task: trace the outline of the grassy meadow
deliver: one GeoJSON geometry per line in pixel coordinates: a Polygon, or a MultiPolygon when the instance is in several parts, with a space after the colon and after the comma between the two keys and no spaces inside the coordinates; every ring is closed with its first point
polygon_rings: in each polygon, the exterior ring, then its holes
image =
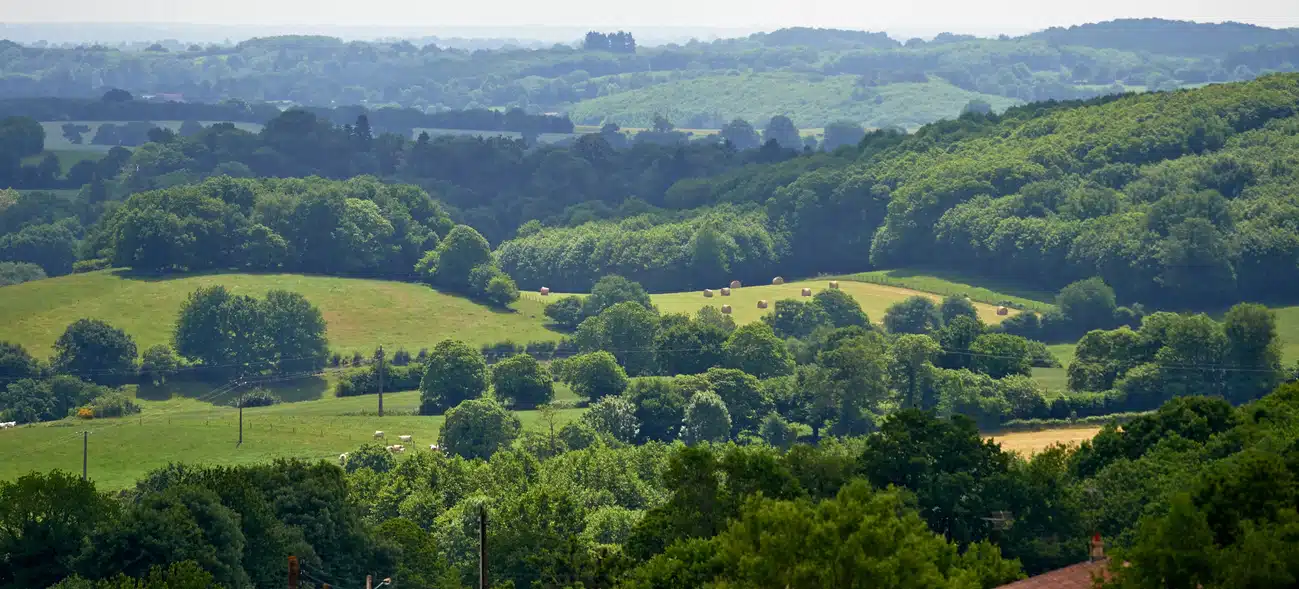
{"type": "MultiPolygon", "coordinates": [[[[46,135],[45,146],[46,151],[101,152],[107,152],[113,145],[96,145],[91,143],[100,126],[104,124],[124,125],[130,121],[47,121],[41,123],[46,135]],[[73,144],[63,135],[62,126],[69,123],[89,127],[89,131],[82,134],[83,144],[73,144]]],[[[174,131],[178,131],[183,121],[150,121],[157,126],[168,128],[174,131]]],[[[252,132],[260,132],[262,124],[238,122],[233,124],[238,128],[252,132]]],[[[206,127],[221,121],[198,121],[206,127]]]]}
{"type": "Polygon", "coordinates": [[[328,324],[327,334],[332,348],[340,352],[371,351],[380,344],[391,350],[405,348],[413,353],[449,337],[478,345],[510,339],[517,342],[559,339],[562,334],[546,329],[542,303],[523,299],[507,311],[494,310],[461,297],[443,294],[423,285],[399,282],[288,274],[209,274],[168,277],[136,277],[125,271],[101,271],[48,279],[0,288],[0,339],[22,344],[35,356],[49,356],[53,343],[69,324],[80,318],[98,318],[127,331],[141,349],[169,341],[178,311],[188,295],[202,286],[223,285],[235,293],[260,296],[272,288],[299,292],[320,308],[328,324]]]}
{"type": "MultiPolygon", "coordinates": [[[[91,149],[92,146],[73,146],[78,149],[68,149],[48,150],[40,154],[24,158],[22,162],[25,166],[37,164],[48,154],[52,154],[57,157],[63,174],[67,173],[73,166],[82,161],[98,161],[102,159],[106,150],[91,149]]],[[[47,136],[47,146],[49,141],[47,136]]]]}
{"type": "MultiPolygon", "coordinates": [[[[238,410],[226,405],[229,395],[212,396],[210,389],[187,382],[176,391],[139,391],[136,397],[153,396],[162,400],[140,399],[144,412],[131,417],[85,421],[73,419],[36,424],[0,431],[0,480],[12,480],[30,471],[62,470],[80,473],[82,462],[82,430],[90,431],[88,446],[88,476],[102,489],[121,489],[129,486],[148,471],[175,462],[227,465],[250,464],[285,458],[336,461],[339,455],[372,440],[375,430],[385,431],[388,443],[396,444],[398,435],[413,435],[406,453],[428,451],[428,445],[436,442],[444,417],[416,415],[420,396],[416,391],[384,394],[385,417],[377,417],[377,395],[337,398],[326,392],[325,397],[244,410],[244,443],[238,447],[238,410]]],[[[325,389],[327,378],[309,377],[306,383],[280,383],[274,390],[286,398],[292,389],[325,389]]],[[[542,431],[549,428],[538,411],[518,412],[525,430],[542,431]]],[[[580,417],[581,409],[558,409],[556,428],[580,417]]],[[[572,394],[565,388],[557,388],[557,399],[573,399],[572,394]]]]}
{"type": "MultiPolygon", "coordinates": [[[[732,290],[732,296],[722,297],[718,290],[712,298],[705,298],[701,291],[659,294],[650,295],[653,302],[663,313],[693,313],[705,306],[731,305],[733,310],[732,316],[739,325],[759,320],[762,316],[772,312],[773,308],[764,310],[757,307],[758,301],[765,300],[774,305],[775,301],[788,298],[801,299],[801,288],[811,288],[814,294],[829,287],[829,279],[792,282],[781,285],[747,286],[732,290]]],[[[912,296],[926,296],[938,302],[944,297],[938,294],[901,287],[844,280],[840,280],[840,288],[855,299],[873,322],[881,322],[888,307],[912,296]]],[[[989,324],[997,324],[1006,317],[996,315],[996,306],[977,302],[975,306],[982,320],[989,324]]],[[[1011,310],[1012,315],[1018,311],[1011,310]]]]}
{"type": "Polygon", "coordinates": [[[780,73],[750,73],[735,75],[711,75],[688,80],[678,80],[577,102],[569,111],[575,123],[593,124],[612,119],[629,128],[648,127],[657,113],[679,124],[695,113],[716,113],[721,119],[744,118],[760,128],[775,114],[786,114],[800,127],[820,127],[837,120],[849,120],[868,127],[899,126],[912,129],[941,118],[954,118],[971,98],[983,98],[999,111],[1018,103],[1013,99],[970,92],[940,80],[923,83],[902,83],[856,90],[857,76],[825,76],[784,72],[780,73]]]}

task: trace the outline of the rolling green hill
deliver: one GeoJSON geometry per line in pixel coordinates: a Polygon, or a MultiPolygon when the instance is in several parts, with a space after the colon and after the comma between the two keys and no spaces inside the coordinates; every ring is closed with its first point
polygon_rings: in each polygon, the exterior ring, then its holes
{"type": "Polygon", "coordinates": [[[259,296],[274,288],[299,292],[320,308],[327,322],[330,347],[341,352],[370,351],[381,344],[390,349],[404,348],[412,352],[450,337],[478,345],[509,339],[518,342],[558,339],[561,334],[545,329],[541,303],[520,300],[511,311],[496,311],[460,297],[443,294],[422,285],[400,282],[283,274],[215,274],[162,278],[137,278],[120,271],[105,271],[54,278],[0,288],[0,339],[20,343],[34,355],[47,357],[55,340],[71,322],[81,318],[99,318],[130,333],[140,349],[169,341],[177,313],[186,296],[201,286],[222,285],[237,293],[259,296]]]}
{"type": "Polygon", "coordinates": [[[955,118],[965,104],[974,98],[983,98],[999,111],[1019,102],[1013,99],[970,92],[935,78],[927,83],[901,83],[869,88],[857,88],[858,77],[846,75],[828,76],[787,73],[764,73],[758,74],[720,75],[671,82],[604,96],[577,103],[569,114],[578,124],[598,124],[605,120],[615,121],[625,127],[648,127],[657,113],[680,124],[701,113],[714,115],[719,121],[742,117],[760,128],[773,115],[786,114],[800,127],[820,127],[837,120],[848,120],[870,127],[897,125],[912,129],[941,118],[955,118]]]}

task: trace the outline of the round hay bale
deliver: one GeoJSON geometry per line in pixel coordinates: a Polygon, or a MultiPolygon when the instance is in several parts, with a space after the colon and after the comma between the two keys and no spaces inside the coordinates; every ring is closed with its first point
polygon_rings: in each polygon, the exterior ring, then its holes
{"type": "Polygon", "coordinates": [[[735,288],[739,288],[742,286],[740,281],[736,280],[733,280],[730,284],[730,288],[735,289],[735,288]]]}
{"type": "Polygon", "coordinates": [[[829,284],[829,288],[832,289],[839,289],[839,282],[837,281],[830,281],[829,284]]]}
{"type": "Polygon", "coordinates": [[[764,300],[759,300],[757,303],[757,308],[762,309],[767,309],[769,305],[768,306],[768,301],[764,300]]]}
{"type": "Polygon", "coordinates": [[[705,289],[703,292],[703,296],[706,298],[711,298],[714,296],[714,292],[710,289],[705,289]]]}
{"type": "Polygon", "coordinates": [[[732,313],[732,307],[729,305],[723,305],[721,308],[721,312],[728,315],[732,313]]]}
{"type": "Polygon", "coordinates": [[[725,288],[725,287],[721,289],[721,296],[731,296],[731,289],[729,288],[725,288]]]}
{"type": "Polygon", "coordinates": [[[540,295],[543,296],[549,296],[551,290],[547,287],[541,287],[539,291],[540,295]]]}
{"type": "Polygon", "coordinates": [[[782,285],[786,282],[783,278],[783,277],[778,276],[773,279],[772,283],[775,285],[782,285]]]}
{"type": "Polygon", "coordinates": [[[996,312],[998,316],[1007,316],[1009,312],[1008,308],[1004,306],[999,306],[996,312]]]}
{"type": "Polygon", "coordinates": [[[811,297],[812,295],[812,289],[810,288],[802,288],[801,292],[801,296],[806,297],[811,297]]]}

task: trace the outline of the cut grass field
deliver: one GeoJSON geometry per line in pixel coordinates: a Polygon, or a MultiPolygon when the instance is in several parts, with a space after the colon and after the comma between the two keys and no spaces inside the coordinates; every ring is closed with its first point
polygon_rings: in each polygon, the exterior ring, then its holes
{"type": "Polygon", "coordinates": [[[446,339],[459,339],[474,345],[510,340],[521,343],[539,340],[558,340],[562,334],[546,329],[542,303],[521,299],[508,311],[495,310],[460,297],[440,293],[426,286],[412,283],[289,274],[214,274],[177,276],[173,278],[135,277],[124,271],[98,271],[0,287],[0,339],[22,344],[34,355],[48,357],[54,342],[69,324],[81,318],[98,318],[124,330],[134,338],[140,350],[169,341],[179,309],[189,294],[202,286],[223,285],[235,293],[260,296],[272,288],[299,292],[320,308],[327,322],[327,335],[332,349],[340,352],[371,351],[380,345],[393,351],[403,347],[412,353],[446,339]]]}
{"type": "Polygon", "coordinates": [[[995,305],[1009,302],[1041,313],[1052,308],[1053,294],[1020,287],[1004,281],[970,276],[943,270],[924,270],[894,269],[858,273],[838,277],[842,280],[851,280],[902,287],[948,296],[965,295],[975,301],[995,305]]]}
{"type": "MultiPolygon", "coordinates": [[[[157,401],[141,400],[143,413],[127,418],[86,421],[70,419],[0,431],[0,480],[12,480],[28,472],[58,469],[79,473],[82,465],[82,430],[88,431],[88,475],[102,491],[126,488],[150,470],[175,462],[210,465],[233,465],[265,462],[279,458],[337,461],[337,456],[372,440],[375,430],[384,430],[389,444],[398,443],[397,435],[413,435],[406,453],[427,452],[429,444],[435,443],[444,420],[443,416],[418,416],[419,392],[384,394],[386,417],[378,417],[376,395],[342,398],[331,397],[244,410],[244,439],[238,448],[238,409],[210,403],[218,399],[179,397],[157,401]]],[[[544,424],[538,411],[518,412],[525,430],[541,431],[544,424]]],[[[557,428],[577,418],[583,409],[558,409],[557,428]]]]}
{"type": "Polygon", "coordinates": [[[1037,431],[1012,432],[991,434],[986,437],[1000,444],[1003,450],[1017,452],[1025,456],[1029,456],[1057,443],[1075,446],[1083,441],[1091,439],[1101,429],[1098,425],[1049,429],[1037,431]]]}
{"type": "MultiPolygon", "coordinates": [[[[663,313],[684,313],[693,314],[704,306],[732,305],[733,311],[732,316],[739,325],[752,322],[773,311],[775,301],[783,299],[802,299],[801,288],[811,288],[813,294],[828,288],[829,279],[820,279],[787,283],[782,285],[747,286],[732,290],[732,296],[722,297],[718,291],[713,298],[705,298],[701,291],[659,294],[650,295],[653,302],[663,313]],[[757,308],[758,300],[767,300],[773,307],[765,310],[757,308]]],[[[943,300],[941,295],[907,288],[863,282],[840,280],[840,288],[858,302],[873,322],[881,322],[887,309],[894,304],[912,296],[925,296],[937,302],[943,300]]],[[[976,302],[975,306],[982,320],[989,324],[999,324],[1005,317],[997,315],[995,306],[976,302]]],[[[1018,313],[1011,309],[1010,314],[1018,313]]]]}

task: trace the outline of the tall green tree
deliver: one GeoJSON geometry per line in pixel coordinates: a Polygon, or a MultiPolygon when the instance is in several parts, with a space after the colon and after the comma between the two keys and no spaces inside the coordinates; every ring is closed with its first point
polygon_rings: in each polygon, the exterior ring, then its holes
{"type": "Polygon", "coordinates": [[[488,459],[499,450],[508,447],[519,434],[521,427],[518,417],[491,399],[469,399],[457,405],[447,412],[445,423],[439,433],[438,444],[448,452],[469,459],[479,458],[488,459]]]}
{"type": "Polygon", "coordinates": [[[886,312],[883,323],[888,331],[895,333],[928,334],[935,331],[941,327],[941,319],[938,308],[930,298],[916,295],[890,306],[886,312]]]}
{"type": "Polygon", "coordinates": [[[771,327],[760,322],[743,325],[736,329],[728,338],[723,347],[723,351],[727,367],[737,369],[761,379],[793,373],[794,366],[793,358],[783,342],[776,336],[771,327]]]}
{"type": "Polygon", "coordinates": [[[529,354],[519,354],[501,361],[492,367],[491,377],[494,393],[498,399],[507,400],[516,408],[531,408],[548,403],[554,398],[553,381],[550,371],[529,354]]]}
{"type": "Polygon", "coordinates": [[[81,319],[69,325],[55,343],[55,353],[52,364],[56,372],[76,375],[99,384],[114,384],[128,381],[135,370],[137,350],[134,340],[122,330],[96,319],[81,319]]]}
{"type": "Polygon", "coordinates": [[[479,398],[486,392],[488,381],[487,363],[480,351],[458,340],[444,340],[436,345],[426,361],[426,369],[420,385],[421,395],[420,414],[428,415],[441,413],[468,400],[479,398]]]}

